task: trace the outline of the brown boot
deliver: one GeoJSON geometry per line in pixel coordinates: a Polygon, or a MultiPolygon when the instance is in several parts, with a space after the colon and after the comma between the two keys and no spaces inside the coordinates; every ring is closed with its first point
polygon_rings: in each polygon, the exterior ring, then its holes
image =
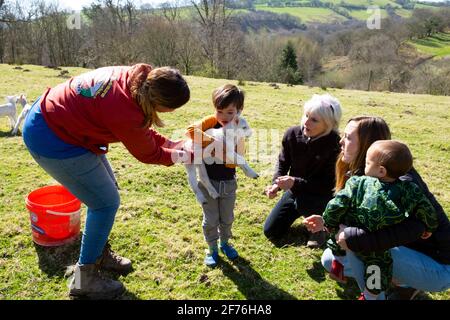
{"type": "Polygon", "coordinates": [[[69,286],[69,296],[72,298],[84,298],[97,300],[104,299],[113,299],[119,296],[125,289],[121,282],[104,278],[100,275],[97,264],[89,264],[81,265],[77,263],[75,266],[73,276],[70,281],[69,286]]]}
{"type": "Polygon", "coordinates": [[[109,243],[106,243],[102,255],[99,259],[99,267],[103,270],[107,270],[119,273],[121,275],[126,275],[132,271],[132,264],[130,260],[126,258],[120,256],[113,252],[109,243]]]}
{"type": "Polygon", "coordinates": [[[326,231],[318,231],[320,232],[313,233],[311,234],[306,246],[313,249],[319,248],[323,246],[327,239],[327,235],[326,231]]]}

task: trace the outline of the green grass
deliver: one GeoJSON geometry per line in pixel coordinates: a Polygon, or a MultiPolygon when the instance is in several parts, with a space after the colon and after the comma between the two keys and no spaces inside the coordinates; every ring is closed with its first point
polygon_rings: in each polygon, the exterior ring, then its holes
{"type": "MultiPolygon", "coordinates": [[[[366,20],[374,14],[371,10],[371,12],[367,12],[367,10],[349,10],[350,15],[354,18],[360,20],[366,20]]],[[[386,18],[388,15],[386,10],[382,9],[380,9],[381,18],[386,18]]]]}
{"type": "Polygon", "coordinates": [[[408,10],[401,8],[396,8],[395,11],[395,13],[403,18],[409,18],[411,17],[413,12],[412,10],[408,10]]]}
{"type": "MultiPolygon", "coordinates": [[[[374,1],[370,2],[367,0],[343,0],[346,3],[352,5],[360,5],[365,6],[367,7],[372,5],[375,6],[385,6],[389,4],[393,7],[399,7],[399,5],[393,1],[387,0],[372,0],[374,1]]],[[[323,2],[327,2],[337,4],[335,5],[340,5],[342,1],[342,0],[323,0],[323,2]]]]}
{"type": "MultiPolygon", "coordinates": [[[[399,7],[399,5],[393,1],[387,0],[374,0],[369,2],[368,0],[343,0],[345,3],[353,5],[361,5],[368,6],[373,5],[384,6],[388,4],[389,4],[394,7],[399,7]]],[[[337,5],[341,4],[342,0],[322,0],[322,2],[327,3],[333,3],[337,5]]],[[[266,5],[270,1],[268,0],[263,0],[261,1],[255,1],[255,4],[260,5],[266,5]]],[[[295,1],[286,0],[281,2],[297,2],[295,3],[309,2],[308,0],[304,0],[296,1],[295,1]]]]}
{"type": "Polygon", "coordinates": [[[416,3],[415,6],[415,8],[428,9],[437,9],[435,8],[439,9],[439,7],[434,6],[430,4],[418,3],[416,3]]]}
{"type": "Polygon", "coordinates": [[[269,7],[265,5],[256,5],[254,9],[259,10],[273,12],[279,14],[289,14],[300,18],[302,22],[306,23],[315,22],[324,22],[343,21],[348,19],[336,13],[330,9],[326,8],[297,7],[282,7],[278,8],[274,7],[269,7]]]}
{"type": "Polygon", "coordinates": [[[437,58],[441,58],[450,55],[450,33],[439,33],[427,38],[410,41],[410,43],[414,45],[417,49],[419,51],[426,54],[432,55],[437,58]]]}
{"type": "MultiPolygon", "coordinates": [[[[120,185],[121,204],[111,236],[112,247],[119,253],[133,260],[135,272],[120,278],[128,290],[122,299],[354,299],[359,295],[354,283],[344,287],[328,279],[320,265],[321,250],[310,250],[305,247],[305,235],[296,223],[282,246],[275,246],[262,235],[262,224],[276,201],[262,196],[262,190],[270,182],[274,164],[261,160],[250,163],[262,176],[257,180],[249,180],[238,170],[238,198],[235,212],[234,243],[243,259],[234,264],[224,261],[218,268],[211,270],[203,266],[204,244],[201,226],[201,210],[187,184],[184,170],[181,166],[165,167],[146,165],[138,162],[119,144],[113,144],[108,155],[120,185]]],[[[0,277],[0,299],[67,299],[67,289],[64,274],[65,266],[76,262],[80,242],[58,248],[42,248],[33,245],[28,214],[24,201],[28,193],[37,188],[55,182],[33,160],[27,151],[20,136],[10,137],[6,118],[0,118],[0,277]]],[[[350,117],[362,114],[380,115],[390,124],[394,138],[407,142],[415,157],[415,166],[446,211],[450,213],[450,166],[449,113],[450,97],[328,89],[330,93],[340,99],[344,109],[343,126],[350,117]]],[[[279,129],[274,139],[278,144],[282,134],[289,126],[298,124],[301,111],[300,105],[321,89],[301,86],[289,87],[281,84],[279,90],[275,90],[266,83],[247,83],[243,88],[246,92],[246,105],[244,114],[254,129],[279,129]]],[[[11,65],[0,65],[0,96],[25,93],[30,101],[35,100],[47,86],[53,86],[65,80],[58,77],[59,71],[36,66],[21,66],[31,71],[14,70],[11,65]]],[[[229,80],[187,77],[192,93],[192,101],[174,113],[162,115],[167,126],[159,131],[170,137],[175,130],[184,130],[188,125],[213,111],[210,100],[212,90],[229,80]]],[[[429,294],[431,299],[450,299],[450,292],[429,294]]],[[[65,68],[74,76],[85,70],[76,68],[65,68]]],[[[276,156],[278,150],[267,147],[266,156],[276,156]]],[[[85,217],[85,209],[82,214],[82,224],[85,217]]]]}

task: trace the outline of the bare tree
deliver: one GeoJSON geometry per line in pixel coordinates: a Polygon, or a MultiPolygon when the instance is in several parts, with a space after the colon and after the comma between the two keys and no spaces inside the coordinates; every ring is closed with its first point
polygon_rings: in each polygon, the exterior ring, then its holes
{"type": "Polygon", "coordinates": [[[180,20],[180,4],[180,0],[172,0],[174,1],[162,3],[160,7],[161,9],[162,14],[166,19],[167,21],[171,22],[175,22],[180,20]]]}
{"type": "Polygon", "coordinates": [[[102,65],[119,64],[129,64],[136,61],[138,57],[138,53],[136,49],[136,39],[135,35],[137,27],[137,15],[135,7],[132,1],[125,1],[119,0],[115,3],[111,0],[97,0],[97,2],[84,9],[84,13],[90,22],[89,33],[86,37],[87,44],[82,50],[89,55],[90,63],[97,67],[102,65]]]}
{"type": "Polygon", "coordinates": [[[153,15],[145,18],[141,21],[139,37],[139,50],[141,59],[150,62],[156,66],[167,66],[165,65],[175,66],[177,63],[175,55],[176,55],[177,33],[176,28],[162,17],[157,15],[153,15]]]}
{"type": "Polygon", "coordinates": [[[200,58],[199,57],[201,53],[201,48],[198,44],[197,37],[195,36],[196,28],[189,22],[180,21],[177,25],[177,42],[176,55],[178,62],[184,73],[184,74],[188,75],[192,73],[195,65],[199,62],[200,58]]]}
{"type": "Polygon", "coordinates": [[[194,19],[199,24],[201,32],[200,33],[200,40],[204,55],[208,62],[212,77],[218,73],[218,66],[222,52],[223,46],[222,42],[223,38],[224,30],[228,28],[230,20],[231,11],[225,7],[226,0],[201,0],[197,2],[193,1],[191,2],[194,8],[194,19]]]}

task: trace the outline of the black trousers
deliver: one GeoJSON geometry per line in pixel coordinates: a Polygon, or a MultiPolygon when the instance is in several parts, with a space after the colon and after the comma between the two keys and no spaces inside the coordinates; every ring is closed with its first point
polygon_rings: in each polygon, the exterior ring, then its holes
{"type": "Polygon", "coordinates": [[[271,211],[264,224],[264,233],[267,238],[273,239],[280,238],[286,234],[288,230],[295,220],[301,216],[305,216],[306,217],[315,214],[322,215],[328,202],[332,199],[331,195],[323,196],[325,195],[313,195],[305,193],[299,196],[296,196],[289,190],[284,193],[282,197],[271,211]]]}

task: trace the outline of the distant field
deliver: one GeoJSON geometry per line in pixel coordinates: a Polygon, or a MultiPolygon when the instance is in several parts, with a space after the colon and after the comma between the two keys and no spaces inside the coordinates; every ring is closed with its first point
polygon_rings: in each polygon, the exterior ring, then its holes
{"type": "Polygon", "coordinates": [[[412,16],[412,12],[411,10],[407,10],[402,8],[397,8],[395,11],[397,15],[398,15],[404,18],[408,18],[412,16]]]}
{"type": "MultiPolygon", "coordinates": [[[[279,14],[288,14],[300,18],[304,23],[323,22],[323,23],[330,22],[339,22],[346,21],[347,18],[327,8],[305,7],[268,7],[268,0],[255,1],[255,10],[267,11],[279,14]]],[[[413,11],[405,9],[393,1],[387,0],[322,0],[322,2],[332,3],[338,6],[341,6],[343,2],[350,5],[368,6],[385,6],[389,3],[395,10],[396,14],[402,17],[407,18],[411,16],[413,11]]],[[[364,10],[350,10],[345,8],[353,18],[359,20],[366,20],[371,14],[364,10]]],[[[186,19],[191,18],[196,15],[195,10],[192,6],[179,8],[179,14],[181,18],[186,19]]],[[[416,8],[437,9],[437,7],[424,4],[416,4],[416,8]]],[[[250,11],[246,9],[232,9],[234,14],[241,13],[247,13],[250,11]]],[[[386,18],[389,15],[385,9],[381,9],[381,14],[382,18],[386,18]]],[[[300,3],[311,2],[308,0],[294,1],[300,3]]],[[[162,9],[156,9],[161,15],[163,14],[162,9]]],[[[283,2],[287,2],[290,0],[285,0],[283,2]]]]}
{"type": "MultiPolygon", "coordinates": [[[[373,11],[367,12],[367,10],[349,10],[350,15],[354,18],[360,20],[365,20],[369,18],[369,17],[373,15],[373,11]]],[[[382,18],[386,18],[388,15],[387,11],[383,9],[380,9],[380,13],[382,18]]]]}
{"type": "Polygon", "coordinates": [[[361,5],[368,6],[372,5],[377,6],[384,6],[388,4],[389,4],[393,7],[400,7],[400,5],[399,5],[393,1],[385,0],[374,0],[370,2],[367,0],[322,0],[322,2],[334,3],[335,4],[339,5],[343,2],[353,5],[361,5]]]}
{"type": "Polygon", "coordinates": [[[257,5],[254,7],[258,10],[268,11],[280,14],[290,14],[299,18],[304,22],[322,22],[343,21],[348,19],[340,15],[329,9],[325,8],[298,7],[281,7],[279,8],[269,7],[266,5],[257,5]]]}
{"type": "Polygon", "coordinates": [[[450,33],[440,33],[431,37],[410,41],[420,52],[432,55],[437,58],[441,58],[450,55],[450,33]]]}
{"type": "MultiPolygon", "coordinates": [[[[269,7],[267,4],[268,0],[257,1],[254,9],[268,11],[280,14],[290,14],[300,18],[304,23],[317,22],[322,22],[343,21],[347,20],[347,18],[338,14],[332,10],[327,8],[303,7],[269,7]]],[[[385,6],[389,3],[395,10],[396,14],[402,17],[407,18],[411,16],[413,11],[411,10],[404,9],[399,5],[393,1],[387,0],[375,0],[371,1],[365,0],[321,0],[324,2],[332,3],[339,6],[344,2],[351,5],[360,5],[368,7],[371,6],[385,6]]],[[[351,10],[347,9],[352,17],[359,20],[366,20],[371,14],[364,10],[351,10]]],[[[437,7],[424,4],[416,4],[416,8],[437,9],[437,7]]],[[[381,14],[382,18],[386,18],[389,15],[385,9],[381,9],[381,14]]],[[[300,3],[306,1],[294,1],[300,3]]]]}

